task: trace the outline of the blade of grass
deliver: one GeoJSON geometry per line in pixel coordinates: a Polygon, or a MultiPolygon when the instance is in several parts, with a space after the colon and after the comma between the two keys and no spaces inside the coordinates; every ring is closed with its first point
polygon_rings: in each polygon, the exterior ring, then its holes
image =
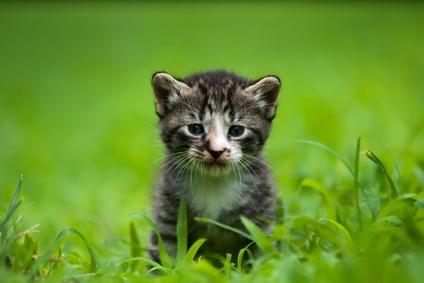
{"type": "Polygon", "coordinates": [[[94,272],[93,273],[103,269],[106,265],[105,261],[97,251],[97,250],[92,247],[91,247],[86,243],[85,243],[90,252],[91,260],[90,268],[90,272],[94,272]]]}
{"type": "Polygon", "coordinates": [[[407,208],[412,206],[416,206],[415,204],[417,200],[415,199],[416,195],[414,194],[406,194],[388,203],[380,212],[377,218],[377,220],[392,215],[398,216],[407,213],[407,208]]]}
{"type": "Polygon", "coordinates": [[[398,198],[398,194],[394,183],[390,176],[389,175],[385,167],[381,161],[372,151],[368,149],[364,152],[365,156],[369,158],[372,161],[381,169],[389,183],[391,191],[391,195],[392,199],[393,200],[398,198]]]}
{"type": "Polygon", "coordinates": [[[352,169],[348,163],[342,158],[342,156],[332,149],[320,143],[312,141],[306,140],[299,140],[300,143],[303,143],[313,145],[321,148],[325,150],[333,155],[342,162],[349,171],[354,178],[355,175],[354,170],[352,170],[352,169]]]}
{"type": "Polygon", "coordinates": [[[322,197],[324,206],[327,213],[327,216],[329,219],[336,220],[336,212],[334,206],[335,202],[332,198],[327,189],[319,182],[315,180],[311,179],[306,179],[301,182],[300,187],[307,187],[312,188],[312,189],[317,191],[322,197]]]}
{"type": "MultiPolygon", "coordinates": [[[[13,194],[5,215],[0,224],[0,262],[2,263],[6,262],[6,258],[10,255],[10,251],[12,244],[13,246],[14,239],[18,235],[9,235],[9,233],[12,229],[10,226],[12,217],[15,213],[22,202],[20,199],[18,202],[18,199],[20,192],[23,180],[22,174],[13,194]]],[[[19,216],[16,222],[21,218],[19,216]]],[[[16,225],[16,224],[12,224],[12,227],[16,225]]]]}
{"type": "Polygon", "coordinates": [[[138,212],[134,212],[129,215],[132,216],[140,220],[144,223],[146,224],[156,233],[158,240],[159,255],[161,260],[161,262],[164,268],[169,269],[171,270],[173,266],[170,258],[167,252],[161,236],[156,226],[151,219],[143,214],[138,212]]]}
{"type": "Polygon", "coordinates": [[[236,233],[252,241],[254,240],[253,237],[246,233],[240,230],[227,225],[221,223],[211,219],[205,218],[196,217],[195,220],[201,222],[205,223],[209,223],[213,224],[217,226],[225,229],[236,233]]]}
{"type": "MultiPolygon", "coordinates": [[[[364,196],[366,201],[366,203],[370,211],[374,211],[371,204],[364,189],[359,182],[357,175],[358,169],[356,168],[357,164],[356,165],[357,161],[359,166],[359,161],[357,156],[359,153],[356,155],[355,160],[355,170],[353,170],[350,166],[337,152],[330,148],[320,143],[312,141],[304,140],[299,140],[300,143],[303,143],[313,145],[321,148],[325,150],[333,155],[337,158],[344,164],[351,174],[353,176],[355,183],[354,185],[356,186],[355,190],[358,191],[357,187],[358,188],[360,189],[364,196]]],[[[358,147],[360,147],[360,138],[358,138],[357,145],[357,150],[358,152],[358,147]]],[[[359,196],[358,198],[358,203],[357,210],[358,212],[359,204],[359,196]]],[[[362,214],[361,211],[358,215],[360,214],[362,219],[362,214]]]]}
{"type": "Polygon", "coordinates": [[[14,193],[10,202],[4,218],[2,222],[0,224],[0,229],[1,233],[0,238],[0,245],[1,243],[2,247],[4,242],[7,237],[9,225],[9,222],[14,213],[21,203],[21,201],[17,201],[20,193],[23,180],[23,176],[21,175],[20,179],[15,189],[14,193]]]}
{"type": "MultiPolygon", "coordinates": [[[[360,155],[361,139],[362,138],[358,137],[355,155],[354,177],[354,189],[355,203],[357,214],[359,226],[362,231],[362,213],[360,208],[359,197],[359,161],[360,155]]],[[[371,213],[374,210],[370,209],[371,213]]]]}
{"type": "MultiPolygon", "coordinates": [[[[314,145],[323,149],[330,153],[340,160],[346,167],[354,178],[355,178],[355,172],[350,166],[342,157],[340,157],[342,156],[332,149],[320,143],[312,141],[304,140],[300,140],[299,142],[307,144],[314,145]]],[[[364,190],[360,184],[360,183],[355,184],[360,188],[363,193],[364,193],[364,190]]],[[[367,204],[370,205],[368,202],[367,200],[367,204]]],[[[360,142],[359,140],[359,144],[360,146],[360,142]]],[[[358,147],[358,142],[357,145],[358,147]]]]}
{"type": "Polygon", "coordinates": [[[416,206],[423,210],[424,210],[424,199],[420,199],[418,200],[413,204],[416,206]]]}
{"type": "Polygon", "coordinates": [[[394,169],[396,173],[398,180],[397,184],[398,182],[397,191],[399,191],[401,195],[402,193],[402,188],[403,184],[402,175],[398,164],[395,159],[390,150],[388,150],[388,152],[390,156],[391,160],[394,165],[394,169]]]}
{"type": "Polygon", "coordinates": [[[98,252],[90,246],[84,236],[78,231],[73,228],[69,227],[62,230],[58,235],[55,240],[53,245],[39,258],[35,262],[30,269],[30,273],[32,276],[36,276],[41,265],[47,262],[53,253],[60,245],[67,236],[72,235],[77,236],[83,242],[90,254],[90,263],[89,272],[94,273],[104,268],[105,266],[105,262],[98,252]]]}
{"type": "Polygon", "coordinates": [[[152,271],[157,270],[161,271],[164,274],[171,274],[171,270],[163,267],[163,266],[156,262],[148,258],[142,257],[133,257],[135,258],[128,259],[117,264],[120,265],[127,263],[140,261],[145,262],[153,267],[144,275],[146,275],[152,272],[152,271]]]}
{"type": "MultiPolygon", "coordinates": [[[[130,236],[131,250],[131,254],[132,258],[136,258],[141,256],[142,252],[142,248],[140,244],[139,238],[137,232],[137,231],[135,228],[134,222],[131,221],[130,224],[130,236]]],[[[131,270],[134,272],[137,268],[138,263],[136,260],[131,266],[131,270]]]]}
{"type": "Polygon", "coordinates": [[[244,253],[248,253],[250,259],[252,259],[254,258],[252,253],[249,248],[255,242],[253,242],[249,244],[244,248],[240,250],[237,259],[237,269],[240,274],[242,274],[243,270],[242,268],[243,266],[244,253]]]}
{"type": "Polygon", "coordinates": [[[268,254],[276,254],[277,252],[272,242],[263,232],[259,227],[250,220],[248,218],[242,217],[241,216],[241,220],[243,224],[252,236],[252,237],[263,253],[268,254]]]}
{"type": "Polygon", "coordinates": [[[104,268],[105,266],[105,262],[98,252],[93,248],[89,245],[85,237],[77,230],[73,228],[69,227],[64,229],[63,229],[56,239],[56,241],[61,241],[61,239],[68,235],[74,235],[81,239],[85,245],[90,254],[90,259],[91,261],[89,271],[90,273],[94,273],[104,268]]]}
{"type": "Polygon", "coordinates": [[[345,245],[344,246],[350,251],[354,251],[354,246],[352,238],[350,234],[346,228],[344,226],[337,222],[331,219],[320,219],[319,222],[325,225],[330,226],[329,224],[333,225],[335,228],[341,232],[345,241],[345,245]]]}
{"type": "Polygon", "coordinates": [[[232,261],[232,255],[229,253],[227,253],[225,258],[225,262],[222,263],[224,263],[223,266],[224,273],[227,278],[231,278],[231,275],[234,268],[234,264],[230,261],[232,261]]]}
{"type": "Polygon", "coordinates": [[[207,239],[199,239],[192,245],[191,246],[186,254],[184,261],[185,263],[189,263],[193,262],[198,251],[203,244],[206,240],[207,239]]]}

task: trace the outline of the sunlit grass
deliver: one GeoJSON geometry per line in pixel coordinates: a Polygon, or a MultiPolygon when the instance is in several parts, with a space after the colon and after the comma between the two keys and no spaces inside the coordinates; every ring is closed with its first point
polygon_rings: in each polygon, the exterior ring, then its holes
{"type": "MultiPolygon", "coordinates": [[[[178,241],[176,258],[171,258],[168,254],[159,233],[158,240],[161,264],[151,261],[140,243],[137,222],[130,222],[129,237],[129,253],[118,260],[103,258],[92,244],[87,241],[81,232],[73,228],[64,228],[47,251],[39,251],[31,229],[26,231],[19,231],[17,210],[21,203],[19,196],[22,185],[22,178],[16,188],[6,213],[1,222],[1,246],[0,255],[2,272],[23,280],[36,280],[54,278],[65,278],[65,280],[80,280],[90,278],[124,281],[128,279],[141,280],[159,279],[164,282],[187,282],[196,281],[231,282],[274,279],[305,282],[332,282],[341,281],[345,282],[372,281],[378,279],[379,282],[421,282],[422,278],[418,271],[420,260],[424,259],[424,252],[422,247],[424,236],[424,192],[415,193],[406,191],[399,196],[393,196],[393,192],[382,192],[379,187],[371,186],[359,180],[360,172],[355,171],[360,160],[357,157],[354,165],[345,164],[354,172],[350,187],[344,193],[357,196],[352,200],[343,195],[336,196],[326,187],[315,179],[306,179],[300,184],[300,189],[311,188],[318,194],[324,208],[323,214],[318,208],[314,216],[289,214],[283,219],[277,221],[274,233],[267,236],[252,222],[242,217],[247,233],[208,219],[196,219],[211,225],[217,225],[246,237],[258,246],[260,251],[259,255],[254,256],[247,245],[238,255],[217,258],[222,264],[221,268],[209,264],[207,259],[197,256],[198,250],[207,239],[199,239],[191,247],[187,247],[187,220],[186,203],[182,202],[179,209],[177,233],[178,241]],[[67,254],[62,251],[67,244],[69,237],[79,241],[73,253],[67,254]],[[361,186],[363,190],[358,190],[356,186],[361,186]]],[[[158,231],[148,216],[135,212],[131,216],[155,231],[158,231]]],[[[376,162],[380,168],[386,168],[373,152],[372,162],[376,162]]],[[[312,143],[334,154],[334,151],[321,144],[312,143]]],[[[355,156],[360,156],[359,138],[355,156]]],[[[367,151],[365,156],[370,156],[371,152],[367,151]]]]}

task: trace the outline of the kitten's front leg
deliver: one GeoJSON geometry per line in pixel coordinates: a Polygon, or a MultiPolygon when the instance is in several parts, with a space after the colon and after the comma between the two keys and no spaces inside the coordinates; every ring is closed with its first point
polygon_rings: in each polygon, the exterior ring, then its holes
{"type": "MultiPolygon", "coordinates": [[[[155,205],[154,222],[157,228],[165,246],[166,251],[171,258],[175,258],[176,254],[177,240],[177,235],[176,231],[179,200],[171,195],[170,195],[168,191],[162,190],[158,190],[159,193],[156,196],[155,201],[155,205]]],[[[161,263],[159,252],[158,242],[158,238],[156,233],[152,230],[150,244],[148,248],[149,255],[151,259],[159,263],[161,263]]]]}

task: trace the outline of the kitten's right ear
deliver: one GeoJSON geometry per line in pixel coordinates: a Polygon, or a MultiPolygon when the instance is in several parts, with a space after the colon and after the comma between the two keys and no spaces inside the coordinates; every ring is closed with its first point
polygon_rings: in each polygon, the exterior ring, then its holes
{"type": "Polygon", "coordinates": [[[276,76],[267,76],[257,81],[252,85],[246,88],[245,91],[251,95],[255,98],[259,105],[263,110],[265,117],[270,120],[274,118],[277,105],[278,96],[280,91],[281,83],[280,79],[276,76]]]}
{"type": "Polygon", "coordinates": [[[165,116],[167,112],[171,109],[173,104],[180,99],[182,95],[190,89],[188,85],[183,82],[176,79],[167,73],[163,72],[158,72],[153,75],[152,80],[152,85],[154,92],[156,105],[156,109],[157,115],[161,118],[165,116]]]}

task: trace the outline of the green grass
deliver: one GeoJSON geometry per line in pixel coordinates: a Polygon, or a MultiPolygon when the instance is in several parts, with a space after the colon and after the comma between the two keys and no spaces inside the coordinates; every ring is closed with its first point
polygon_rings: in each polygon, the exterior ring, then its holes
{"type": "MultiPolygon", "coordinates": [[[[423,260],[424,115],[422,110],[424,103],[424,39],[422,35],[424,5],[417,3],[238,3],[111,3],[70,3],[0,3],[0,277],[19,282],[30,280],[65,281],[95,279],[120,282],[127,278],[135,281],[186,282],[399,282],[422,282],[420,264],[423,260]],[[254,78],[270,74],[280,75],[283,84],[277,116],[266,150],[284,205],[274,234],[268,239],[251,223],[245,221],[246,227],[263,252],[262,256],[249,262],[248,249],[222,259],[223,267],[220,271],[203,261],[193,263],[194,256],[202,241],[187,251],[184,247],[184,223],[179,228],[179,251],[177,259],[164,260],[164,267],[149,262],[145,248],[149,240],[152,189],[163,152],[157,133],[150,79],[154,71],[165,70],[177,76],[214,68],[224,68],[254,78]],[[15,191],[13,186],[22,174],[24,181],[15,191]],[[280,244],[277,252],[271,244],[272,240],[280,244]],[[168,274],[157,280],[157,274],[168,274]],[[151,265],[157,272],[148,272],[151,265]]],[[[184,220],[183,207],[179,218],[184,220]]]]}
{"type": "MultiPolygon", "coordinates": [[[[177,257],[171,260],[158,233],[159,247],[162,266],[144,257],[135,225],[131,221],[129,247],[131,252],[119,260],[115,258],[105,260],[80,232],[73,228],[66,228],[61,231],[50,248],[43,252],[39,251],[33,236],[34,230],[19,231],[19,221],[11,221],[21,203],[18,199],[22,184],[22,178],[16,188],[6,213],[1,222],[0,255],[2,274],[21,280],[38,280],[42,279],[61,280],[74,280],[95,279],[120,282],[125,280],[146,281],[160,278],[163,282],[223,282],[280,280],[290,282],[356,282],[360,281],[371,282],[377,280],[381,282],[421,282],[420,265],[424,257],[423,245],[424,239],[424,192],[416,193],[407,192],[398,197],[391,194],[385,194],[378,189],[370,187],[360,192],[356,192],[357,197],[353,202],[344,195],[334,198],[325,186],[316,180],[306,179],[301,184],[302,189],[310,188],[317,193],[325,209],[324,217],[312,217],[304,215],[289,215],[283,224],[277,224],[273,235],[267,236],[250,220],[241,218],[249,234],[208,219],[198,219],[244,235],[258,245],[261,252],[260,257],[253,257],[248,246],[237,255],[229,255],[225,258],[218,258],[222,263],[222,268],[218,269],[209,264],[204,260],[195,258],[196,253],[206,239],[200,239],[187,250],[187,218],[185,201],[181,203],[178,215],[177,237],[178,235],[177,257]],[[80,241],[77,250],[72,253],[63,253],[64,241],[72,236],[80,241]],[[250,254],[247,260],[243,257],[245,253],[250,254]]],[[[133,213],[132,216],[156,231],[154,224],[148,217],[140,213],[133,213]]],[[[343,194],[352,194],[356,186],[354,185],[343,194]]],[[[357,171],[351,183],[359,183],[357,171]]],[[[372,156],[373,161],[380,159],[368,151],[367,156],[372,156]]],[[[360,155],[360,138],[355,156],[360,155]]],[[[385,166],[379,161],[378,165],[382,170],[385,166]]],[[[300,190],[298,197],[302,197],[300,190]]]]}

